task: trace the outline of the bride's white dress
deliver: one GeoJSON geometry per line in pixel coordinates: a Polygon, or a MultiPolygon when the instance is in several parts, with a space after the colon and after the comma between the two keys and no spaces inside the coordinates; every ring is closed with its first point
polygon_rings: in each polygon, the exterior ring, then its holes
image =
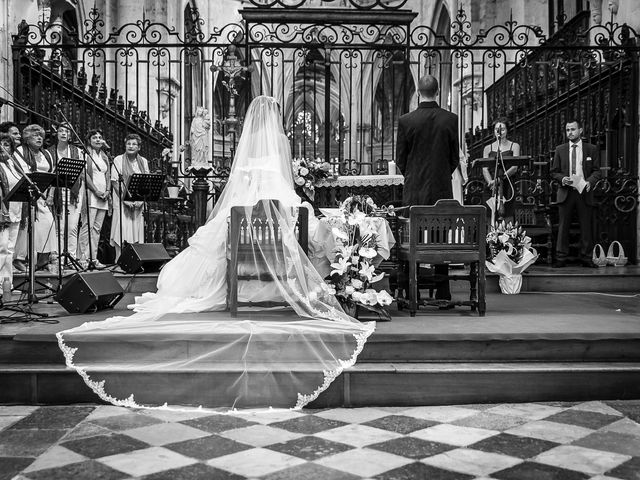
{"type": "Polygon", "coordinates": [[[101,398],[117,405],[150,407],[163,405],[198,406],[229,408],[260,407],[302,407],[315,398],[347,367],[352,366],[375,325],[359,322],[345,314],[298,244],[294,229],[299,198],[294,191],[288,143],[280,122],[278,107],[274,99],[262,96],[256,98],[249,107],[228,182],[209,219],[189,240],[189,246],[165,266],[159,275],[156,292],[143,294],[132,307],[135,313],[127,317],[114,317],[101,322],[90,322],[57,335],[68,366],[75,368],[85,381],[101,398]],[[247,222],[255,202],[263,202],[276,218],[284,244],[283,259],[286,275],[279,275],[261,250],[260,242],[252,242],[254,261],[246,268],[266,262],[274,280],[269,282],[239,282],[239,301],[284,300],[293,308],[298,317],[269,312],[241,311],[236,319],[226,313],[208,314],[201,312],[222,311],[227,308],[227,284],[226,280],[228,220],[231,206],[246,206],[247,222]],[[279,208],[269,203],[279,201],[279,208]],[[167,388],[157,388],[159,382],[167,388]]]}

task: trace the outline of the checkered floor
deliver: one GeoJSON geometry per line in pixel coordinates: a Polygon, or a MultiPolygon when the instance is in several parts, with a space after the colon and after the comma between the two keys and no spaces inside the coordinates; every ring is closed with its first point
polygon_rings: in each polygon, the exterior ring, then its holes
{"type": "Polygon", "coordinates": [[[218,415],[161,411],[136,411],[110,406],[0,407],[0,479],[37,480],[100,480],[142,478],[150,480],[221,479],[259,478],[272,480],[423,479],[515,479],[519,480],[640,479],[640,401],[612,402],[593,402],[572,404],[546,403],[420,407],[333,409],[301,412],[281,411],[260,414],[218,415]]]}

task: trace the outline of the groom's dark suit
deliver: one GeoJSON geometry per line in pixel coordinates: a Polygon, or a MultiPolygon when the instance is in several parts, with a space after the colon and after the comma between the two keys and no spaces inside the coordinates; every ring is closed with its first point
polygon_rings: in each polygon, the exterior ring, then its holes
{"type": "MultiPolygon", "coordinates": [[[[396,165],[404,176],[403,201],[404,206],[435,204],[438,200],[453,198],[451,177],[459,162],[458,116],[439,107],[435,101],[420,102],[417,109],[400,117],[398,124],[396,151],[396,165]]],[[[449,281],[437,283],[436,298],[450,299],[449,281]]],[[[447,275],[448,265],[435,265],[435,275],[447,275]]]]}
{"type": "Polygon", "coordinates": [[[558,234],[556,246],[556,258],[558,262],[565,262],[569,249],[569,231],[574,208],[577,210],[581,233],[580,254],[582,262],[590,262],[593,241],[592,220],[594,201],[593,188],[601,176],[600,167],[599,148],[593,144],[582,142],[582,167],[584,179],[591,185],[590,192],[585,190],[581,193],[571,186],[562,186],[562,178],[570,176],[570,142],[557,146],[556,148],[553,163],[550,172],[553,178],[560,183],[557,194],[557,200],[559,211],[559,219],[558,234]]]}
{"type": "Polygon", "coordinates": [[[440,199],[453,198],[451,176],[459,162],[458,116],[439,107],[436,102],[421,102],[416,110],[400,117],[398,124],[396,151],[396,164],[404,176],[403,195],[404,206],[417,205],[431,205],[440,199]]]}

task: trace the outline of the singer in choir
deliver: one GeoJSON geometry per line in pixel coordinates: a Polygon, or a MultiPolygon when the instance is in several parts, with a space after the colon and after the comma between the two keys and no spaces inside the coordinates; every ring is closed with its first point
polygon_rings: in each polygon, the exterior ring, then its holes
{"type": "MultiPolygon", "coordinates": [[[[515,197],[512,180],[518,169],[516,166],[499,165],[497,170],[499,177],[494,179],[495,167],[483,167],[483,176],[494,197],[498,200],[494,206],[496,211],[495,218],[501,217],[507,222],[514,222],[515,208],[515,197]]],[[[514,156],[520,156],[520,145],[512,141],[507,138],[508,128],[506,119],[500,118],[493,124],[493,130],[496,140],[484,148],[483,155],[484,158],[496,158],[499,152],[501,157],[514,156]]]]}
{"type": "Polygon", "coordinates": [[[144,220],[143,213],[144,201],[120,201],[125,197],[131,176],[135,173],[149,173],[148,161],[139,154],[142,143],[141,137],[136,134],[128,134],[125,139],[125,153],[114,158],[111,173],[111,180],[113,195],[113,213],[111,227],[110,242],[116,251],[116,260],[120,257],[123,242],[134,243],[144,243],[144,220]]]}
{"type": "Polygon", "coordinates": [[[18,182],[22,176],[22,171],[18,169],[12,157],[15,151],[15,143],[12,136],[3,132],[0,136],[0,177],[2,200],[0,204],[1,208],[0,221],[0,278],[3,294],[3,299],[7,300],[10,298],[13,281],[13,260],[20,223],[22,216],[22,202],[11,202],[5,203],[5,199],[10,191],[18,182]]]}
{"type": "MultiPolygon", "coordinates": [[[[36,268],[48,268],[51,273],[55,272],[57,268],[57,236],[54,219],[49,203],[46,198],[48,191],[44,191],[37,199],[35,213],[31,218],[34,235],[34,250],[36,254],[36,268]]],[[[45,131],[39,124],[27,125],[23,131],[22,145],[16,148],[13,157],[23,171],[28,173],[37,171],[52,172],[54,165],[53,158],[49,151],[45,150],[43,146],[45,131]]],[[[22,212],[23,222],[19,231],[16,249],[16,258],[22,263],[28,256],[27,248],[28,242],[27,235],[28,205],[24,204],[22,212]]]]}
{"type": "Polygon", "coordinates": [[[13,139],[16,147],[20,146],[22,142],[21,133],[18,126],[13,122],[8,121],[0,123],[0,133],[8,133],[13,139]]]}
{"type": "MultiPolygon", "coordinates": [[[[74,185],[70,188],[57,188],[54,198],[54,210],[58,220],[57,227],[60,233],[59,250],[73,259],[77,258],[79,223],[83,204],[84,192],[83,173],[81,173],[74,185]],[[65,238],[68,240],[65,249],[65,238]]],[[[57,166],[60,159],[65,158],[83,159],[79,148],[71,144],[72,126],[67,124],[60,124],[57,130],[56,137],[57,142],[48,149],[54,159],[54,164],[57,166]]]]}
{"type": "Polygon", "coordinates": [[[79,238],[79,250],[81,262],[91,261],[95,267],[100,268],[105,266],[97,260],[99,240],[103,222],[108,212],[110,200],[110,169],[108,157],[103,150],[104,144],[102,132],[97,129],[87,131],[86,140],[89,157],[86,164],[85,173],[86,187],[85,191],[88,201],[83,207],[81,213],[81,226],[79,238]]]}

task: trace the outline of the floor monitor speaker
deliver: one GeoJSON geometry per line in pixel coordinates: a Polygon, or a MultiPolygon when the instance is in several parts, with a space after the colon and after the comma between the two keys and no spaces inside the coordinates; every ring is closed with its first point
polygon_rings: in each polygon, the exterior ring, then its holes
{"type": "Polygon", "coordinates": [[[124,291],[112,273],[108,271],[76,272],[65,282],[55,298],[58,303],[70,313],[86,313],[111,308],[124,296],[124,291]]]}
{"type": "Polygon", "coordinates": [[[117,264],[128,274],[158,272],[164,264],[171,259],[167,251],[161,243],[125,243],[120,257],[117,264]]]}

